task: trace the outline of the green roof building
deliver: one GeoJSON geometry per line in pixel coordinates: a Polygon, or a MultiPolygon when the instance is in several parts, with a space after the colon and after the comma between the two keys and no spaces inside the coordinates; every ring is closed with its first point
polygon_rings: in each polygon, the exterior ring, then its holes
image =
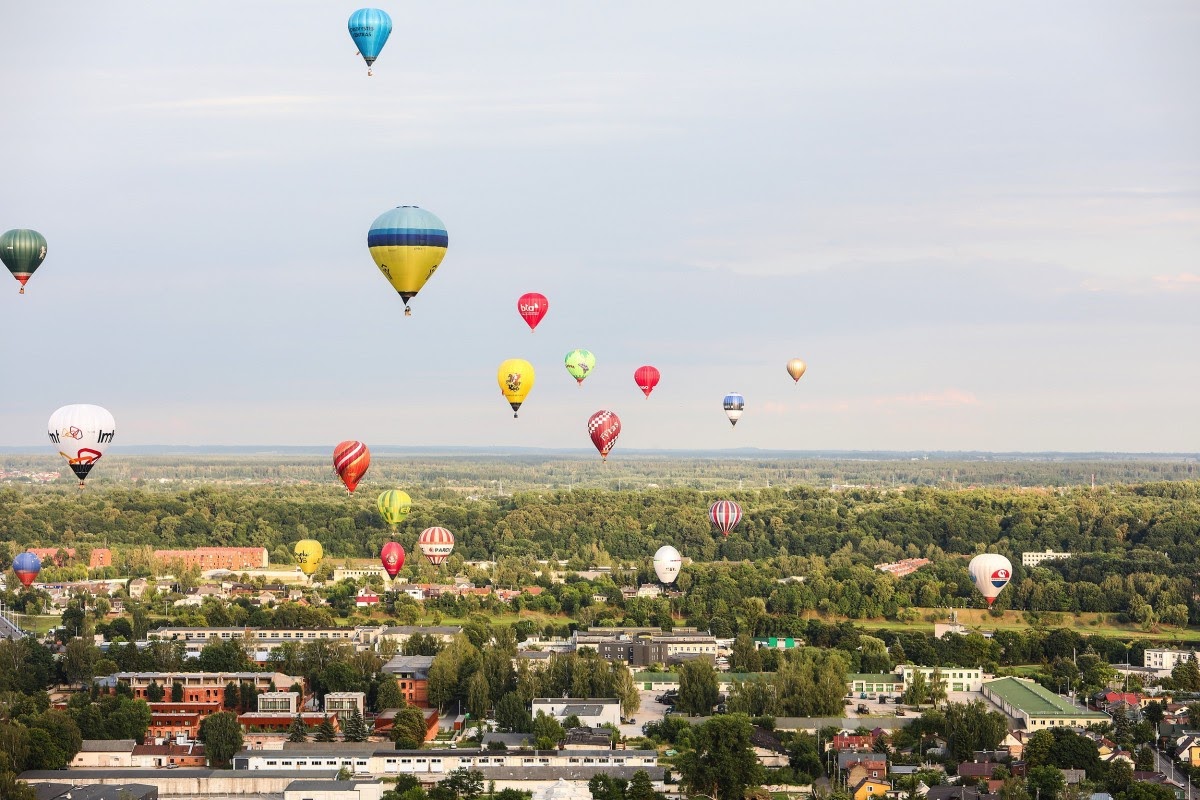
{"type": "Polygon", "coordinates": [[[1014,719],[1023,724],[1025,729],[1032,731],[1057,727],[1081,728],[1093,723],[1110,721],[1110,717],[1103,713],[1085,710],[1076,706],[1067,700],[1033,681],[1011,677],[1006,677],[986,682],[982,686],[982,694],[1014,719]]]}

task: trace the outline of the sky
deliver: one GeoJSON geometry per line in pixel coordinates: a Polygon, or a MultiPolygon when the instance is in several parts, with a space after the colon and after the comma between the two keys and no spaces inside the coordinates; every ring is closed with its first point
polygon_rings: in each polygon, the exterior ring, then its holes
{"type": "Polygon", "coordinates": [[[115,414],[119,445],[316,445],[357,438],[374,445],[588,447],[586,419],[600,408],[617,412],[624,426],[613,458],[628,449],[933,450],[1199,452],[1200,440],[1200,6],[1193,2],[709,2],[569,4],[540,0],[383,4],[396,26],[369,78],[345,27],[357,4],[322,0],[209,0],[192,3],[43,1],[2,6],[0,229],[34,227],[48,238],[49,256],[20,297],[15,283],[0,282],[0,446],[42,445],[49,413],[67,403],[98,403],[115,414]],[[424,206],[445,221],[451,245],[442,266],[412,303],[411,318],[368,255],[365,233],[378,214],[403,203],[424,206]],[[510,356],[533,362],[538,381],[516,421],[496,386],[496,366],[510,356]],[[526,290],[549,296],[548,317],[531,333],[514,307],[526,290]],[[599,366],[579,388],[561,363],[574,347],[593,350],[599,366]],[[647,400],[631,377],[641,363],[659,366],[663,381],[647,400]],[[720,403],[730,390],[746,396],[746,413],[733,428],[720,403]],[[798,385],[784,371],[793,356],[809,363],[798,385]]]}

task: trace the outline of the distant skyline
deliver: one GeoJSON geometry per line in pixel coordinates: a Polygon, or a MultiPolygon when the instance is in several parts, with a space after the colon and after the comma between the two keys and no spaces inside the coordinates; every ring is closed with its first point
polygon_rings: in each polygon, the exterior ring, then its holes
{"type": "Polygon", "coordinates": [[[356,3],[304,0],[167,4],[138,0],[119,4],[17,3],[1,10],[0,96],[11,117],[0,136],[6,163],[0,230],[30,226],[46,235],[50,254],[21,297],[9,277],[0,277],[0,448],[46,445],[44,424],[57,406],[87,401],[108,407],[118,422],[113,454],[127,446],[304,445],[358,438],[372,446],[588,448],[586,418],[603,407],[622,417],[621,450],[935,451],[1196,453],[1200,448],[1200,10],[1196,3],[1020,2],[669,4],[575,7],[543,2],[388,5],[397,27],[369,78],[345,28],[356,3]],[[413,302],[411,319],[368,256],[365,233],[375,216],[401,203],[424,206],[445,222],[451,243],[443,265],[413,302]],[[496,365],[509,356],[531,360],[538,382],[516,421],[495,386],[496,365]],[[523,291],[546,293],[551,311],[532,334],[514,309],[523,291]],[[594,351],[599,365],[580,388],[564,370],[562,356],[578,346],[594,351]],[[634,386],[633,369],[654,363],[664,377],[649,400],[634,386]],[[746,413],[733,428],[719,405],[729,390],[746,396],[746,413]],[[792,356],[810,365],[796,386],[783,369],[792,356]]]}

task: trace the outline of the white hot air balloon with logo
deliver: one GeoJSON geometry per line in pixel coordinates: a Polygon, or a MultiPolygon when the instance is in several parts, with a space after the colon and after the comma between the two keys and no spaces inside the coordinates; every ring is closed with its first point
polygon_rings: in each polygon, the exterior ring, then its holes
{"type": "Polygon", "coordinates": [[[1003,554],[980,554],[973,558],[969,566],[969,572],[976,586],[984,596],[990,607],[1003,589],[1007,586],[1012,577],[1012,564],[1003,554]]]}
{"type": "Polygon", "coordinates": [[[115,432],[115,422],[112,414],[102,407],[86,404],[75,404],[59,408],[51,416],[48,423],[48,434],[51,444],[67,461],[71,469],[79,479],[81,488],[94,465],[99,460],[113,440],[115,432]]]}
{"type": "Polygon", "coordinates": [[[653,561],[655,571],[658,578],[662,583],[667,584],[673,583],[681,570],[682,560],[679,551],[671,545],[664,545],[655,553],[653,561]]]}

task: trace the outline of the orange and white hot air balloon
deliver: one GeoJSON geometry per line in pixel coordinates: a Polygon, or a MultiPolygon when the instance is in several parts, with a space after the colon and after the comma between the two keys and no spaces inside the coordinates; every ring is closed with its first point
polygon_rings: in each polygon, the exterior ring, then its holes
{"type": "Polygon", "coordinates": [[[370,452],[366,445],[360,441],[348,440],[340,443],[335,447],[333,455],[333,466],[335,472],[347,487],[349,493],[353,493],[356,487],[369,467],[370,463],[370,452]]]}

